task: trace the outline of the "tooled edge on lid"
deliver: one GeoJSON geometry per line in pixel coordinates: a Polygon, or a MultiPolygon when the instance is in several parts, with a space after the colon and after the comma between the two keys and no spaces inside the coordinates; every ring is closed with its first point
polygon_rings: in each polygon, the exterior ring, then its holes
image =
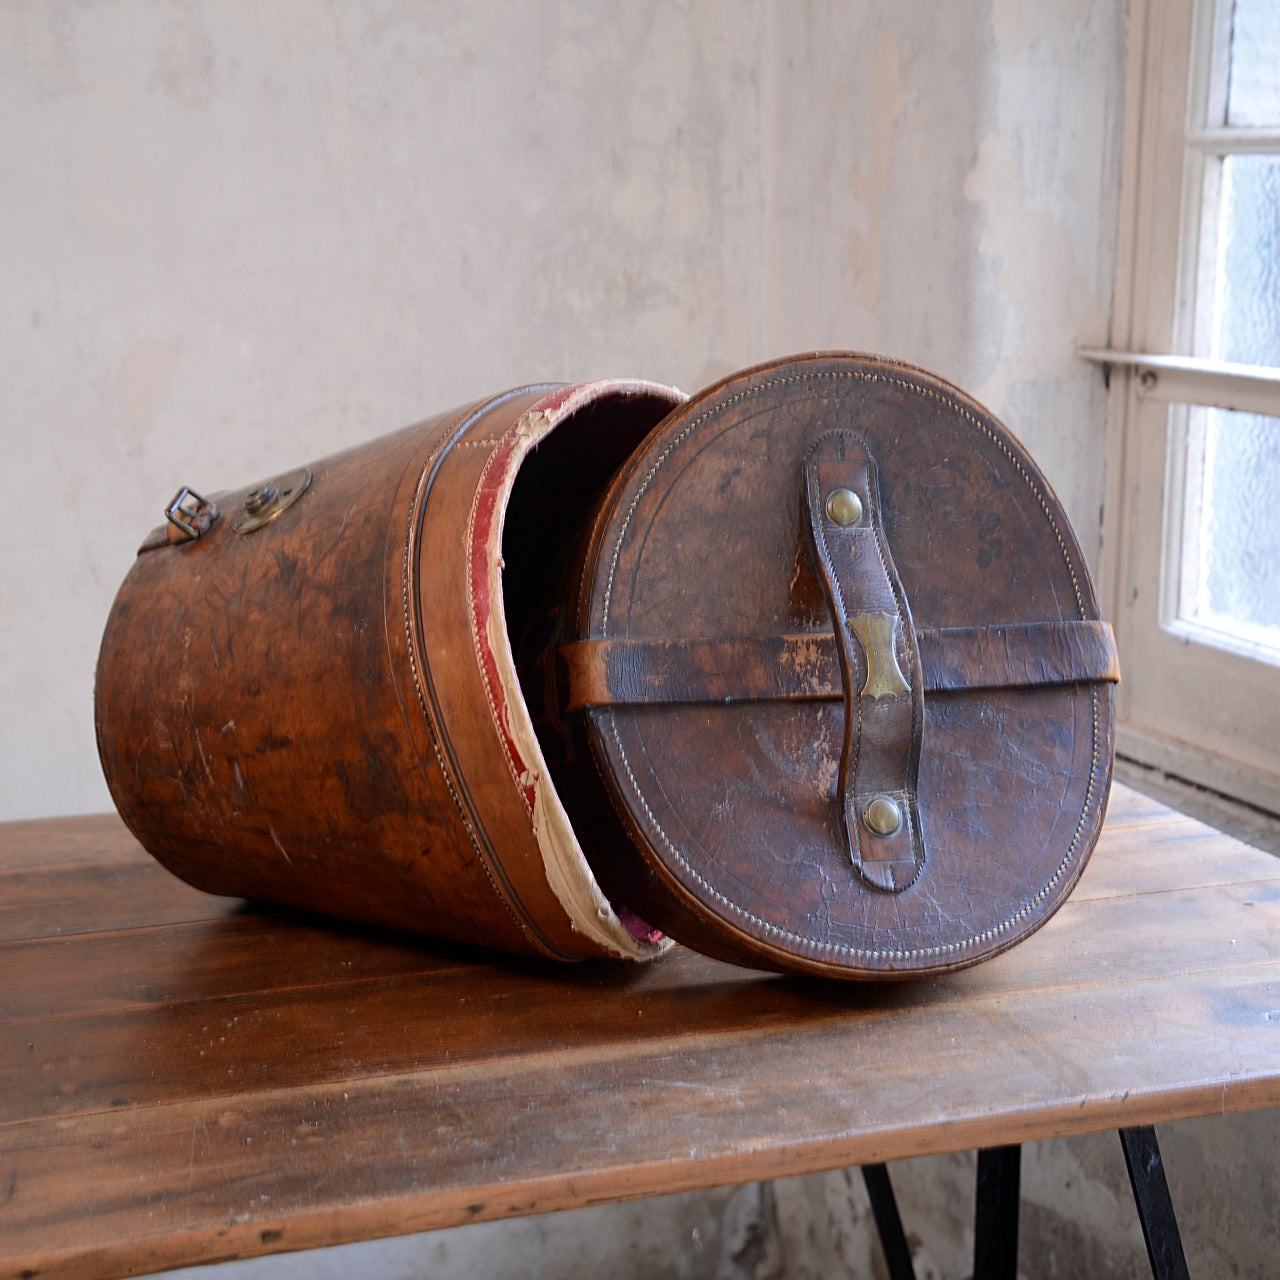
{"type": "MultiPolygon", "coordinates": [[[[633,456],[624,489],[631,501],[614,509],[606,537],[601,540],[601,566],[608,563],[605,591],[595,603],[600,612],[591,621],[592,638],[609,639],[617,562],[640,500],[670,456],[693,430],[731,405],[785,383],[827,378],[891,383],[950,407],[975,427],[1009,459],[1043,512],[1063,556],[1081,619],[1100,617],[1091,578],[1076,536],[1052,487],[1014,434],[970,395],[935,373],[893,358],[864,352],[816,351],[772,360],[732,374],[702,390],[690,401],[692,416],[684,415],[675,434],[665,433],[656,457],[642,448],[633,456]],[[847,367],[828,369],[829,362],[847,367]]],[[[871,977],[918,976],[964,966],[999,953],[1037,930],[1058,908],[1079,877],[1100,833],[1112,771],[1112,752],[1100,750],[1111,738],[1114,710],[1100,709],[1097,684],[1091,686],[1093,747],[1081,809],[1068,846],[1048,881],[1004,921],[958,942],[930,947],[882,950],[818,941],[755,916],[704,879],[687,861],[648,809],[611,715],[611,733],[625,773],[662,842],[680,867],[680,874],[667,870],[687,893],[686,875],[728,911],[716,913],[731,929],[743,928],[735,917],[744,917],[763,931],[763,935],[744,930],[747,939],[791,962],[808,959],[810,970],[844,975],[845,964],[832,961],[833,954],[877,961],[866,970],[871,977]]]]}
{"type": "Polygon", "coordinates": [[[674,409],[688,398],[676,388],[641,380],[613,379],[581,383],[561,388],[536,402],[497,442],[480,478],[469,524],[467,583],[469,620],[493,719],[511,775],[530,817],[550,887],[576,929],[618,957],[644,961],[656,957],[674,945],[669,938],[650,943],[635,938],[618,917],[591,870],[544,759],[520,685],[506,621],[502,587],[502,539],[505,514],[517,475],[527,454],[558,425],[587,406],[612,396],[646,395],[668,400],[674,409]]]}

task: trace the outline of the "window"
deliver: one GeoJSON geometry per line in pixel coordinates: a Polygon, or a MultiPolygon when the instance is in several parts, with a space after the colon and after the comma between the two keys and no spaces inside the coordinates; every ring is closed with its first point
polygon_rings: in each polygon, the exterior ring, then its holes
{"type": "Polygon", "coordinates": [[[1102,575],[1121,649],[1120,757],[1272,815],[1280,815],[1280,3],[1268,0],[1134,0],[1120,260],[1110,350],[1082,352],[1111,372],[1112,416],[1102,575]]]}

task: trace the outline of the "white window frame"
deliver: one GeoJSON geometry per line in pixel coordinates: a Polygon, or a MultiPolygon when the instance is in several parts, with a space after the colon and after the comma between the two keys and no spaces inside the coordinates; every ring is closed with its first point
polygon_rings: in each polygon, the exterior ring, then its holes
{"type": "Polygon", "coordinates": [[[1224,37],[1218,0],[1132,0],[1120,238],[1110,348],[1079,351],[1108,370],[1110,393],[1101,577],[1104,599],[1117,631],[1122,666],[1117,743],[1120,760],[1280,821],[1280,667],[1243,643],[1229,646],[1177,617],[1186,404],[1201,404],[1280,416],[1280,369],[1236,365],[1196,358],[1195,303],[1205,158],[1231,152],[1280,150],[1280,129],[1207,128],[1215,51],[1224,37]]]}

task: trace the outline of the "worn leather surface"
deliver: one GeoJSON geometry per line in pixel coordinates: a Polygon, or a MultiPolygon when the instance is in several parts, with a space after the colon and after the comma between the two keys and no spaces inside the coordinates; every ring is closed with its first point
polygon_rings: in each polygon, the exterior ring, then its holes
{"type": "MultiPolygon", "coordinates": [[[[151,535],[119,591],[104,633],[96,677],[95,716],[100,757],[116,806],[141,843],[173,872],[200,888],[556,959],[610,954],[574,928],[548,880],[527,800],[530,779],[514,777],[504,723],[495,716],[491,673],[481,668],[467,539],[486,468],[528,412],[563,393],[545,386],[522,388],[437,417],[312,464],[313,482],[301,499],[271,523],[244,537],[231,527],[253,485],[212,495],[222,515],[199,541],[151,535]]],[[[617,430],[599,483],[679,397],[653,395],[627,433],[617,430]]],[[[595,473],[580,461],[588,502],[595,473]]],[[[497,545],[479,548],[479,556],[499,560],[497,545]]]]}
{"type": "MultiPolygon", "coordinates": [[[[563,669],[563,712],[620,704],[842,699],[843,687],[834,634],[829,631],[810,631],[791,635],[737,639],[624,639],[579,641],[559,645],[557,653],[563,669]]],[[[1116,684],[1120,674],[1112,627],[1101,619],[1012,626],[984,626],[916,631],[924,690],[937,692],[1100,681],[1116,684]]]]}
{"type": "Polygon", "coordinates": [[[914,883],[924,866],[925,854],[916,801],[923,714],[923,680],[919,649],[909,607],[884,535],[876,465],[865,444],[849,430],[825,428],[809,445],[804,458],[802,524],[832,622],[841,675],[844,731],[837,782],[842,824],[852,865],[870,887],[899,893],[914,883]],[[879,831],[867,822],[868,806],[879,803],[896,816],[896,829],[879,831]],[[856,498],[856,518],[849,522],[836,521],[829,508],[835,496],[856,498]]]}
{"type": "Polygon", "coordinates": [[[104,634],[95,691],[99,752],[116,805],[144,846],[197,887],[550,957],[614,954],[576,928],[545,859],[547,767],[598,880],[638,940],[659,929],[714,956],[765,967],[860,979],[937,972],[982,959],[1039,927],[1075,883],[1099,831],[1111,772],[1115,651],[1073,534],[1048,485],[1014,438],[963,393],[916,368],[871,357],[835,353],[775,363],[733,376],[662,418],[678,397],[646,392],[621,414],[573,418],[536,446],[510,495],[493,477],[515,457],[522,427],[566,393],[540,386],[507,393],[313,464],[311,489],[276,521],[245,537],[231,529],[251,487],[210,496],[223,514],[198,541],[152,536],[121,589],[104,634]],[[867,523],[838,529],[823,523],[824,495],[832,484],[860,487],[867,523]],[[866,825],[868,801],[889,795],[907,817],[886,842],[866,825]],[[541,756],[516,742],[524,698],[541,756]],[[504,627],[520,650],[519,681],[503,669],[504,627]]]}
{"type": "MultiPolygon", "coordinates": [[[[609,892],[692,946],[740,962],[856,978],[936,972],[967,964],[1012,945],[1044,922],[1075,884],[1098,834],[1109,784],[1113,749],[1114,654],[1077,541],[1052,490],[1017,441],[968,396],[920,369],[872,357],[831,353],[768,364],[725,379],[673,413],[616,480],[593,531],[560,665],[584,710],[565,717],[592,766],[571,760],[564,770],[576,795],[588,796],[588,772],[609,802],[590,801],[593,829],[612,831],[586,850],[609,892]],[[920,697],[917,776],[898,754],[877,785],[892,783],[918,817],[922,849],[914,877],[870,875],[852,848],[849,788],[851,681],[860,691],[867,674],[863,646],[847,619],[869,611],[896,614],[894,641],[912,698],[920,697]],[[861,441],[878,477],[878,523],[888,555],[883,576],[847,563],[826,581],[815,556],[804,469],[814,439],[830,432],[861,441]],[[584,669],[589,684],[696,688],[695,701],[621,698],[599,705],[581,687],[584,669]]],[[[884,730],[891,754],[902,729],[884,730]]]]}

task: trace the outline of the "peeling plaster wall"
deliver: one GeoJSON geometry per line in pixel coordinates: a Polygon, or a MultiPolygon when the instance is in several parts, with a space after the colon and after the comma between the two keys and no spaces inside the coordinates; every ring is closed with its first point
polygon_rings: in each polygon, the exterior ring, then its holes
{"type": "Polygon", "coordinates": [[[896,354],[937,370],[987,400],[1041,460],[1093,554],[1098,540],[1104,403],[1098,375],[1072,358],[1073,343],[1105,338],[1114,239],[1125,26],[1119,0],[957,0],[590,4],[347,3],[286,0],[267,6],[6,0],[0,13],[0,401],[5,463],[0,479],[6,536],[0,554],[0,819],[106,808],[90,727],[92,673],[101,626],[138,541],[179,483],[217,490],[291,466],[520,380],[634,373],[696,388],[727,370],[801,348],[854,347],[896,354]]]}
{"type": "MultiPolygon", "coordinates": [[[[212,490],[261,477],[518,381],[632,373],[697,388],[728,370],[791,350],[843,346],[889,352],[937,370],[983,398],[1025,441],[1061,494],[1091,557],[1099,545],[1104,399],[1098,375],[1072,358],[1074,344],[1105,340],[1114,261],[1125,42],[1123,0],[743,0],[739,3],[448,3],[443,0],[280,0],[270,5],[0,0],[0,511],[0,819],[107,808],[94,751],[90,691],[100,627],[137,544],[180,482],[212,490]]],[[[228,1267],[234,1275],[501,1276],[880,1276],[861,1179],[848,1171],[228,1267]]],[[[1275,1115],[1174,1126],[1163,1136],[1196,1272],[1265,1275],[1277,1253],[1272,1156],[1279,1135],[1275,1115]]],[[[1026,1275],[1144,1274],[1145,1263],[1114,1134],[1027,1148],[1022,1264],[1026,1275]]],[[[972,1244],[972,1157],[904,1161],[893,1169],[922,1277],[967,1275],[972,1244]]]]}
{"type": "Polygon", "coordinates": [[[1073,358],[1076,343],[1106,339],[1111,300],[1123,102],[1125,25],[1122,3],[996,1],[992,3],[865,5],[859,22],[846,21],[847,5],[811,3],[775,31],[780,86],[808,85],[804,92],[779,90],[776,201],[769,251],[768,346],[786,350],[841,342],[905,356],[945,373],[993,409],[1027,444],[1064,500],[1091,559],[1097,555],[1103,468],[1101,430],[1106,408],[1100,378],[1073,358]]]}

